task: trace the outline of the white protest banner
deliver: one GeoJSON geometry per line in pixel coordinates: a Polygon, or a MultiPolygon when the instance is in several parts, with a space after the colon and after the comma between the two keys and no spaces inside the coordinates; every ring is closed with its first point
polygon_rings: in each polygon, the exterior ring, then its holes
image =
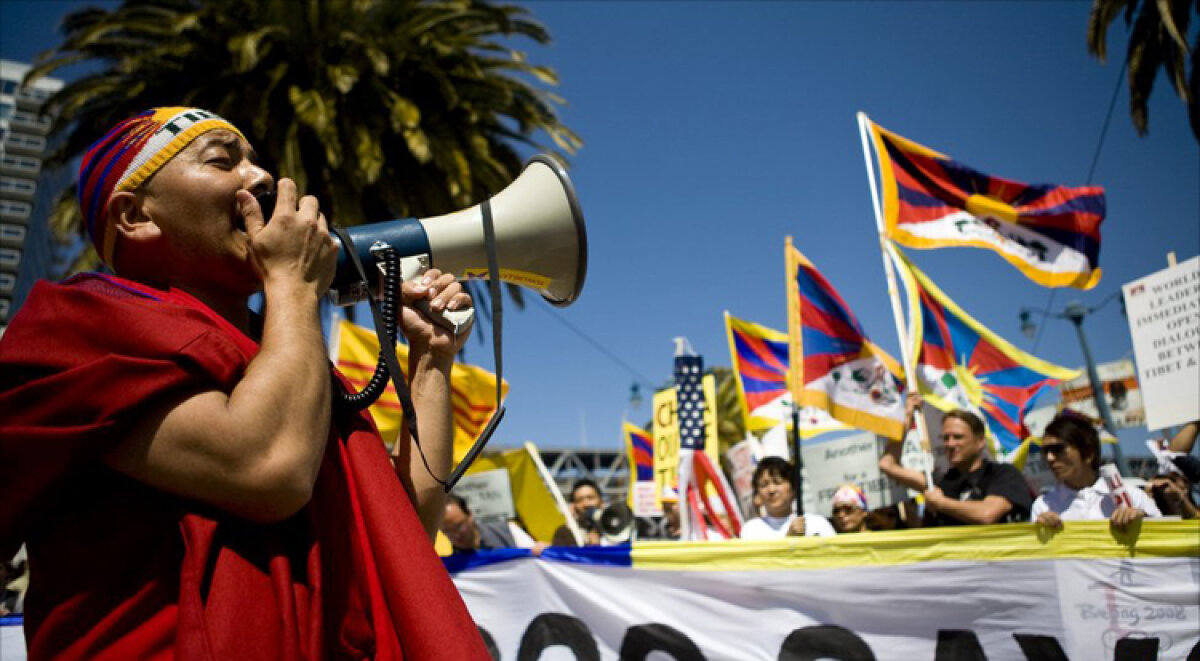
{"type": "Polygon", "coordinates": [[[1126,284],[1122,288],[1145,408],[1147,428],[1152,431],[1200,419],[1200,255],[1171,267],[1126,284]]]}
{"type": "Polygon", "coordinates": [[[1114,538],[1107,521],[1068,522],[1063,531],[1047,537],[1031,524],[934,528],[753,542],[740,540],[703,543],[635,543],[631,550],[547,549],[539,560],[529,557],[457,571],[453,579],[497,660],[507,661],[547,659],[666,659],[685,660],[868,659],[874,661],[939,661],[957,659],[1048,661],[1150,661],[1195,658],[1200,651],[1200,522],[1146,520],[1136,537],[1114,538]]]}
{"type": "Polygon", "coordinates": [[[510,480],[508,471],[502,468],[472,473],[464,476],[455,487],[454,492],[466,500],[474,516],[478,519],[486,521],[506,521],[516,516],[516,509],[514,505],[510,480]]]}
{"type": "MultiPolygon", "coordinates": [[[[1145,424],[1145,413],[1141,391],[1139,387],[1133,361],[1129,360],[1120,360],[1096,365],[1096,369],[1114,424],[1117,428],[1139,427],[1145,424]]],[[[1086,372],[1086,368],[1080,368],[1084,375],[1060,385],[1061,400],[1066,407],[1095,419],[1100,419],[1100,415],[1094,399],[1091,384],[1086,372]]]]}

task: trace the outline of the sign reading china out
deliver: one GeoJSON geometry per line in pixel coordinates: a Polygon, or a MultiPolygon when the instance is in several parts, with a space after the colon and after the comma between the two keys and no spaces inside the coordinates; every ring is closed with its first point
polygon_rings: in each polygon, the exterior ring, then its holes
{"type": "Polygon", "coordinates": [[[1200,255],[1172,267],[1123,285],[1123,292],[1144,402],[1147,429],[1156,430],[1200,419],[1200,255]]]}

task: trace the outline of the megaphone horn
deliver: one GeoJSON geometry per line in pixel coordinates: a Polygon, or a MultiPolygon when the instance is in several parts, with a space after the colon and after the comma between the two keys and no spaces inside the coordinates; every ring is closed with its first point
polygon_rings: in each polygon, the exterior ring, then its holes
{"type": "MultiPolygon", "coordinates": [[[[428,256],[428,266],[455,274],[460,279],[489,278],[486,241],[483,225],[483,207],[489,205],[494,229],[494,243],[501,280],[535,290],[554,306],[568,306],[580,296],[587,270],[587,246],[584,219],[574,189],[561,164],[547,154],[532,157],[514,182],[486,202],[454,213],[423,219],[401,219],[346,228],[362,265],[369,271],[379,268],[372,248],[381,243],[393,247],[402,258],[428,256]]],[[[349,305],[366,297],[360,279],[343,246],[331,292],[337,305],[349,305]]]]}

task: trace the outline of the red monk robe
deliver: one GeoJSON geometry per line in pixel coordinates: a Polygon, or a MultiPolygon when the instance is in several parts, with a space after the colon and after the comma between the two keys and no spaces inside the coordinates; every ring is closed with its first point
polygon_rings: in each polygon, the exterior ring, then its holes
{"type": "Polygon", "coordinates": [[[163,292],[112,276],[84,275],[62,284],[39,283],[0,341],[0,556],[9,557],[26,542],[32,572],[24,625],[31,659],[344,659],[489,659],[479,633],[429,541],[367,414],[334,413],[329,440],[310,504],[288,520],[271,526],[249,523],[215,509],[150,488],[102,465],[100,455],[122,441],[132,422],[158,402],[211,388],[230,393],[258,346],[186,292],[163,292]]]}

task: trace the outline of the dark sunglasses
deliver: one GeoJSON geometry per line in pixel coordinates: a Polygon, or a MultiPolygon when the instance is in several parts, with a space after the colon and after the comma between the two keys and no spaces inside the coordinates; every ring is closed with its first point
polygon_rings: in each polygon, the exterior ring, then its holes
{"type": "Polygon", "coordinates": [[[1043,453],[1047,454],[1063,455],[1066,451],[1067,445],[1063,443],[1054,443],[1052,444],[1047,444],[1042,446],[1043,453]]]}

